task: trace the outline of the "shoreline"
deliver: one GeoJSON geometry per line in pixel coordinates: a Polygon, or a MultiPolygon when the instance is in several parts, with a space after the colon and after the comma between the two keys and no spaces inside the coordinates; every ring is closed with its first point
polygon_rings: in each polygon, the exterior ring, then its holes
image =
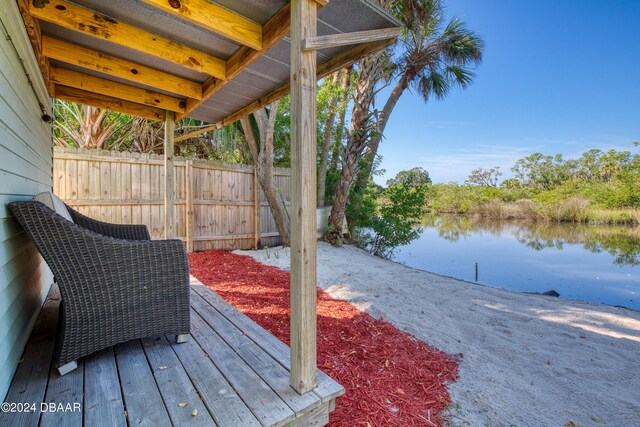
{"type": "MultiPolygon", "coordinates": [[[[415,269],[389,260],[380,259],[354,247],[334,248],[324,242],[318,242],[318,285],[336,298],[348,301],[358,308],[386,321],[449,354],[462,354],[459,379],[449,387],[453,401],[449,411],[451,425],[459,426],[558,425],[573,422],[582,426],[601,425],[598,420],[610,425],[640,425],[640,376],[637,372],[637,356],[640,352],[640,312],[630,309],[496,288],[415,269]]],[[[234,251],[239,254],[251,256],[260,262],[288,270],[289,248],[272,248],[267,251],[234,251]]]]}
{"type": "MultiPolygon", "coordinates": [[[[562,297],[562,293],[558,297],[550,295],[546,295],[542,292],[533,292],[516,290],[502,287],[494,286],[478,282],[474,282],[439,273],[429,271],[409,266],[401,262],[375,257],[384,261],[388,261],[400,266],[402,266],[413,270],[427,273],[434,276],[440,277],[444,279],[461,282],[467,285],[485,287],[491,289],[499,290],[512,293],[524,295],[539,296],[577,303],[583,303],[592,304],[621,309],[628,310],[635,313],[640,314],[640,311],[633,308],[620,305],[609,304],[598,302],[566,298],[562,297]]],[[[555,291],[554,288],[544,292],[555,291]]],[[[245,251],[239,251],[237,253],[247,252],[245,251]]]]}

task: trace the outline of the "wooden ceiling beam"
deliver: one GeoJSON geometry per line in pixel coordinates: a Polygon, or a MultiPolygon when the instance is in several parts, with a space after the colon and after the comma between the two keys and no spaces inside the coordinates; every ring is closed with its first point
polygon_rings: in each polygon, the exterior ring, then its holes
{"type": "Polygon", "coordinates": [[[110,17],[73,4],[63,0],[51,0],[41,8],[30,5],[29,11],[33,17],[112,43],[177,64],[189,69],[222,79],[226,78],[226,62],[223,60],[181,44],[118,21],[110,17]]]}
{"type": "Polygon", "coordinates": [[[120,83],[68,69],[57,67],[51,67],[51,81],[56,84],[83,90],[94,93],[108,96],[149,106],[177,112],[184,112],[185,101],[177,98],[120,83]]]}
{"type": "Polygon", "coordinates": [[[303,48],[305,51],[330,48],[348,45],[352,45],[382,40],[395,39],[400,35],[401,30],[400,26],[395,28],[388,28],[365,31],[346,33],[336,34],[306,38],[303,42],[303,48]]]}
{"type": "Polygon", "coordinates": [[[198,83],[122,59],[98,52],[70,43],[44,35],[42,35],[42,49],[43,55],[49,58],[127,80],[190,98],[202,99],[202,86],[198,83]]]}
{"type": "MultiPolygon", "coordinates": [[[[358,60],[370,54],[380,51],[393,43],[393,39],[377,41],[359,45],[341,54],[327,62],[317,67],[317,78],[319,79],[353,63],[358,60]]],[[[290,89],[290,83],[288,82],[272,92],[257,100],[220,121],[215,124],[216,128],[221,128],[230,124],[251,113],[272,103],[288,94],[290,89]]]]}
{"type": "Polygon", "coordinates": [[[176,120],[179,120],[200,106],[203,102],[225,86],[227,82],[231,80],[287,35],[290,29],[290,6],[288,2],[284,7],[265,24],[262,29],[262,50],[255,50],[245,46],[237,50],[227,61],[227,66],[226,70],[227,80],[221,80],[210,78],[203,85],[203,95],[201,100],[187,100],[186,114],[176,114],[176,120]]]}
{"type": "Polygon", "coordinates": [[[53,84],[51,84],[49,76],[50,72],[49,67],[49,63],[42,53],[42,46],[41,44],[42,34],[38,23],[29,12],[29,0],[17,0],[17,4],[20,10],[25,28],[31,42],[32,48],[37,59],[39,68],[47,86],[50,96],[53,92],[53,84]]]}
{"type": "Polygon", "coordinates": [[[241,44],[256,50],[262,50],[262,27],[258,24],[240,15],[206,0],[141,0],[145,3],[213,32],[221,35],[241,44]]]}
{"type": "Polygon", "coordinates": [[[165,110],[127,101],[104,95],[98,94],[75,88],[59,85],[55,85],[55,98],[77,103],[124,113],[156,121],[163,121],[165,118],[165,110]]]}

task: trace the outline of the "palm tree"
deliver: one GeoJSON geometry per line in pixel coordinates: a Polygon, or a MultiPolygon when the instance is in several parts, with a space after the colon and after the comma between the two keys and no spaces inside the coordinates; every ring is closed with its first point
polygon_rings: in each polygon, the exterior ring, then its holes
{"type": "Polygon", "coordinates": [[[386,67],[390,59],[393,65],[389,81],[396,82],[381,111],[377,115],[373,110],[374,96],[369,96],[371,102],[366,109],[355,105],[352,114],[351,129],[345,152],[352,152],[352,157],[343,159],[343,170],[341,174],[336,197],[329,222],[331,231],[326,237],[332,244],[339,242],[346,203],[354,178],[353,170],[359,166],[356,184],[362,187],[368,182],[379,145],[390,116],[402,94],[410,88],[417,92],[426,103],[433,98],[440,99],[445,98],[454,86],[465,90],[475,78],[472,68],[481,62],[484,43],[480,36],[467,28],[463,21],[455,18],[446,23],[442,0],[378,0],[379,4],[394,15],[404,25],[401,35],[389,51],[388,55],[377,55],[360,62],[358,83],[374,80],[374,84],[368,86],[369,93],[374,94],[382,81],[378,73],[371,76],[370,72],[386,67]],[[356,164],[345,164],[345,161],[356,162],[356,164]],[[371,61],[377,62],[373,67],[371,61]],[[363,138],[367,144],[362,145],[363,138]]]}
{"type": "Polygon", "coordinates": [[[128,129],[132,120],[130,116],[95,107],[87,106],[65,101],[55,100],[54,107],[54,140],[57,145],[66,146],[74,146],[78,148],[107,149],[117,148],[129,138],[128,129]]]}

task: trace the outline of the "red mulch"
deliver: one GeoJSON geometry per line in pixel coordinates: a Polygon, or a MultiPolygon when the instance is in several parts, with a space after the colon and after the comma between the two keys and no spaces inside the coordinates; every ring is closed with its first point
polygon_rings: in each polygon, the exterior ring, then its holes
{"type": "MultiPolygon", "coordinates": [[[[457,378],[457,363],[453,357],[429,346],[386,322],[375,319],[346,302],[335,299],[318,288],[318,366],[347,389],[345,395],[338,399],[336,409],[331,416],[331,426],[395,426],[440,425],[442,420],[439,415],[450,400],[445,386],[457,378]]],[[[189,255],[192,274],[222,297],[285,343],[289,344],[289,273],[274,267],[265,266],[248,257],[221,251],[208,251],[189,255]]]]}

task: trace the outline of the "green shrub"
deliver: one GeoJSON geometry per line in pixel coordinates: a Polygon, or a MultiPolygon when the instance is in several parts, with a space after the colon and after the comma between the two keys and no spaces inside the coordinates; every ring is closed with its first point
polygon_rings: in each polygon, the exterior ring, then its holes
{"type": "Polygon", "coordinates": [[[367,249],[373,254],[385,258],[389,258],[398,246],[405,245],[418,238],[422,230],[419,226],[424,212],[424,207],[429,186],[423,185],[412,187],[401,185],[392,186],[382,189],[373,185],[368,185],[364,193],[358,212],[354,212],[353,239],[357,245],[367,249]]]}

